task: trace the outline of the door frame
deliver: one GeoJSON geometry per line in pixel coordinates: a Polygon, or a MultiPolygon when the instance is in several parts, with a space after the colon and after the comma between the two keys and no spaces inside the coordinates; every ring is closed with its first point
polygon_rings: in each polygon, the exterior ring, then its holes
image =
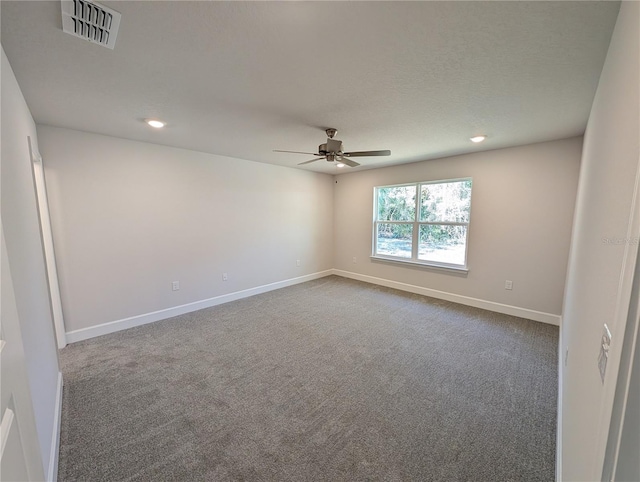
{"type": "Polygon", "coordinates": [[[44,254],[50,305],[58,349],[62,349],[67,345],[66,334],[58,277],[56,260],[53,239],[44,171],[43,161],[30,136],[27,136],[31,163],[39,222],[44,254]]]}

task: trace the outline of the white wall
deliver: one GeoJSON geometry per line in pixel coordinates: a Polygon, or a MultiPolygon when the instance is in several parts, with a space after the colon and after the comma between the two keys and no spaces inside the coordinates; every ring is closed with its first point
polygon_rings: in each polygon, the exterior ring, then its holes
{"type": "Polygon", "coordinates": [[[334,203],[335,255],[335,268],[360,274],[438,290],[445,292],[557,315],[561,313],[562,301],[581,151],[581,137],[564,140],[471,154],[385,168],[338,175],[334,203]],[[425,269],[419,269],[371,261],[373,186],[446,179],[473,177],[471,217],[469,232],[468,264],[469,272],[466,277],[425,269]],[[506,291],[504,287],[506,279],[513,280],[513,291],[506,291]]]}
{"type": "Polygon", "coordinates": [[[21,330],[38,437],[46,474],[53,462],[51,455],[53,435],[56,431],[56,401],[58,393],[58,359],[50,306],[32,170],[27,139],[28,135],[37,144],[35,125],[7,58],[2,49],[1,80],[2,115],[1,136],[1,215],[9,262],[9,266],[2,266],[2,270],[9,269],[14,286],[15,296],[21,330]]]}
{"type": "Polygon", "coordinates": [[[562,334],[563,351],[568,348],[568,363],[564,369],[562,393],[562,476],[565,481],[600,480],[617,371],[616,358],[621,348],[632,279],[628,274],[634,271],[637,241],[625,242],[626,238],[638,236],[630,228],[640,153],[639,146],[639,112],[640,2],[622,2],[618,18],[592,108],[585,136],[568,275],[565,293],[562,334]],[[612,333],[611,354],[605,384],[601,382],[596,362],[604,323],[608,324],[612,333]],[[604,238],[620,240],[612,243],[602,242],[604,238]]]}
{"type": "Polygon", "coordinates": [[[66,328],[68,332],[330,269],[333,257],[332,245],[333,181],[331,176],[237,159],[47,126],[37,126],[46,177],[66,328]],[[180,281],[180,291],[172,291],[171,281],[180,281]],[[228,273],[228,281],[221,280],[223,272],[228,273]]]}

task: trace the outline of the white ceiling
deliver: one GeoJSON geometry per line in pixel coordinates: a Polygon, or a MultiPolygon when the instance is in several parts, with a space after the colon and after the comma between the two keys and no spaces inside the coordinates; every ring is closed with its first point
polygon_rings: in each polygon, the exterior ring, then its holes
{"type": "MultiPolygon", "coordinates": [[[[36,122],[292,167],[312,156],[272,153],[273,148],[314,152],[326,138],[324,128],[335,127],[346,151],[391,149],[392,157],[362,158],[363,168],[430,159],[483,149],[493,149],[583,134],[619,7],[619,2],[494,2],[159,2],[101,1],[123,15],[114,51],[62,33],[60,2],[1,2],[1,40],[36,122]],[[169,123],[164,130],[153,130],[141,121],[154,116],[169,123]],[[484,144],[474,145],[467,140],[476,133],[489,135],[484,144]]],[[[323,160],[300,168],[332,173],[339,169],[323,160]]]]}

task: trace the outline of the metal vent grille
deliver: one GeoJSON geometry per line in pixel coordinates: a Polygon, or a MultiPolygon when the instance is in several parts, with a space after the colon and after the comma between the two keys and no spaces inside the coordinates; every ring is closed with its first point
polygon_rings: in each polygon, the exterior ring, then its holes
{"type": "Polygon", "coordinates": [[[101,5],[97,3],[85,0],[61,0],[63,31],[70,34],[88,41],[99,44],[111,49],[114,48],[120,22],[121,14],[107,7],[101,5]]]}

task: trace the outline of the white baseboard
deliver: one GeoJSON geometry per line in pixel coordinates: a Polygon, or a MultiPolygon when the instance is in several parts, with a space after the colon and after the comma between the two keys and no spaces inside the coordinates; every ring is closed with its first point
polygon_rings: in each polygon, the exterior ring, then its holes
{"type": "Polygon", "coordinates": [[[54,410],[54,424],[52,437],[47,480],[51,482],[57,482],[60,441],[62,407],[63,385],[63,377],[60,371],[58,375],[56,400],[54,410]]]}
{"type": "Polygon", "coordinates": [[[556,450],[556,469],[555,478],[556,482],[562,482],[562,431],[563,411],[562,407],[563,397],[563,385],[564,369],[565,365],[563,344],[562,328],[561,326],[559,335],[558,352],[558,391],[557,414],[556,450]]]}
{"type": "Polygon", "coordinates": [[[83,329],[66,332],[67,343],[72,343],[119,331],[210,307],[293,285],[317,279],[334,274],[340,276],[423,295],[510,315],[559,326],[561,316],[498,303],[464,296],[409,284],[384,279],[336,269],[331,269],[260,286],[203,300],[110,322],[83,329]]]}
{"type": "Polygon", "coordinates": [[[106,323],[87,328],[66,332],[66,343],[73,343],[145,324],[154,322],[191,312],[229,302],[289,286],[321,278],[333,274],[333,270],[327,270],[268,284],[211,298],[174,307],[148,313],[106,323]]]}
{"type": "Polygon", "coordinates": [[[528,309],[470,297],[441,291],[409,284],[341,270],[334,269],[333,274],[344,277],[378,285],[427,296],[504,314],[515,316],[558,326],[560,326],[560,316],[528,309]]]}

